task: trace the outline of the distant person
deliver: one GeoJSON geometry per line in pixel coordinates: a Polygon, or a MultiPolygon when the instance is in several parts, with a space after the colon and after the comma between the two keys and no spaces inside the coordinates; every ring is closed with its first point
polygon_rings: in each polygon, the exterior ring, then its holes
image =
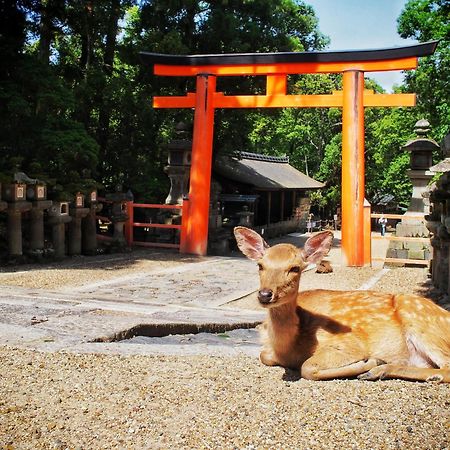
{"type": "Polygon", "coordinates": [[[314,215],[311,212],[308,217],[307,226],[307,232],[310,233],[311,233],[314,225],[313,220],[314,215]]]}
{"type": "Polygon", "coordinates": [[[384,236],[386,231],[386,228],[387,220],[384,216],[383,214],[382,214],[378,221],[381,228],[381,236],[384,236]]]}

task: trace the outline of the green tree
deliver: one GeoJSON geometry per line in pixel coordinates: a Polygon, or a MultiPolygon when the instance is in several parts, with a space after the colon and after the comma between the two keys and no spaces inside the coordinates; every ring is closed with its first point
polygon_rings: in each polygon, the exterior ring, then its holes
{"type": "MultiPolygon", "coordinates": [[[[163,171],[165,163],[165,145],[171,139],[176,121],[192,121],[192,111],[152,110],[151,99],[154,95],[182,94],[193,89],[195,79],[155,77],[141,63],[138,56],[140,50],[182,54],[203,53],[310,50],[322,50],[328,41],[319,31],[313,9],[300,0],[229,1],[225,2],[190,0],[182,2],[175,0],[136,1],[132,0],[85,0],[74,2],[66,0],[18,0],[2,3],[0,22],[5,33],[0,35],[0,53],[5,64],[0,68],[0,143],[3,158],[0,162],[0,170],[9,171],[15,166],[32,175],[54,180],[62,190],[74,189],[74,179],[80,186],[90,175],[108,187],[121,183],[133,189],[141,200],[159,201],[167,194],[168,180],[163,171]]],[[[223,110],[216,113],[215,150],[222,152],[250,149],[262,150],[261,144],[270,144],[269,151],[286,152],[299,167],[306,162],[313,173],[319,165],[324,146],[331,135],[326,125],[334,120],[324,109],[311,116],[307,111],[283,111],[257,112],[223,110]],[[257,142],[252,130],[267,119],[267,142],[257,142]],[[284,135],[292,124],[293,128],[287,139],[284,135]],[[325,124],[318,130],[311,124],[325,124]]],[[[220,78],[218,89],[227,93],[263,93],[266,87],[260,77],[220,78]]],[[[306,77],[292,82],[294,89],[314,90],[314,83],[306,77]]]]}
{"type": "MultiPolygon", "coordinates": [[[[282,155],[289,155],[290,163],[300,170],[312,176],[316,174],[324,156],[326,147],[336,133],[340,130],[341,113],[338,109],[320,108],[288,108],[267,113],[260,112],[254,113],[253,126],[249,136],[251,144],[251,150],[258,152],[262,148],[264,153],[282,155]]],[[[316,75],[304,75],[295,77],[289,89],[290,93],[307,95],[312,94],[330,94],[334,91],[341,89],[341,75],[318,74],[316,75]]]]}
{"type": "Polygon", "coordinates": [[[81,188],[84,182],[89,183],[87,171],[97,164],[97,144],[82,126],[71,118],[75,100],[72,91],[57,74],[51,62],[52,38],[56,33],[60,3],[56,1],[48,2],[16,1],[18,2],[3,2],[1,18],[8,32],[0,36],[0,55],[5,63],[0,73],[0,146],[2,150],[2,157],[0,171],[7,180],[12,178],[13,171],[20,169],[31,175],[53,181],[55,185],[67,184],[67,173],[73,173],[81,188]],[[43,37],[37,44],[34,36],[39,36],[40,31],[43,37]]]}
{"type": "Polygon", "coordinates": [[[432,135],[439,142],[449,130],[450,118],[450,2],[446,0],[408,0],[398,20],[398,32],[402,38],[413,38],[421,42],[433,40],[440,40],[435,55],[421,59],[417,70],[410,72],[406,75],[405,89],[411,92],[416,92],[418,96],[417,110],[418,114],[428,119],[432,127],[432,135]]]}

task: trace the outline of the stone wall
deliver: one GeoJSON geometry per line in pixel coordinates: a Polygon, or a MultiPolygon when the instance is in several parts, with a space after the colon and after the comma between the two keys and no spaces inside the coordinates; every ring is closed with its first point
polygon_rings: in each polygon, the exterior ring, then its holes
{"type": "MultiPolygon", "coordinates": [[[[450,237],[450,159],[449,157],[429,169],[438,173],[442,172],[441,176],[437,182],[433,183],[430,187],[429,197],[431,205],[430,213],[426,218],[426,225],[431,235],[431,244],[433,248],[433,259],[430,267],[433,285],[444,293],[450,294],[450,282],[449,259],[450,237]]],[[[443,155],[450,155],[450,132],[443,141],[441,145],[443,155]]]]}
{"type": "Polygon", "coordinates": [[[432,253],[431,249],[431,245],[423,242],[413,242],[391,241],[388,248],[386,256],[388,258],[392,258],[413,260],[417,260],[430,261],[432,253]]]}

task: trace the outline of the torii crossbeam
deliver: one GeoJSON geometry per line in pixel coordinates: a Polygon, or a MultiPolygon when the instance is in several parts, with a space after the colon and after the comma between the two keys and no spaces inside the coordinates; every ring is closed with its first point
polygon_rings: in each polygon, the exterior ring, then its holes
{"type": "Polygon", "coordinates": [[[418,62],[418,57],[432,55],[437,45],[437,40],[412,46],[372,50],[329,52],[294,52],[204,55],[170,55],[141,52],[143,63],[153,66],[154,74],[164,76],[196,76],[196,91],[185,96],[153,97],[154,108],[195,108],[189,198],[190,204],[185,233],[185,244],[180,251],[205,256],[207,249],[214,115],[215,108],[329,107],[339,107],[343,108],[342,133],[342,247],[348,266],[364,266],[364,243],[363,208],[365,188],[364,165],[364,107],[376,107],[415,106],[415,94],[377,94],[364,90],[364,72],[416,69],[418,62]],[[343,91],[324,95],[287,95],[287,74],[343,73],[343,91]],[[266,75],[266,95],[226,95],[216,91],[216,77],[221,76],[236,76],[241,75],[266,75]]]}

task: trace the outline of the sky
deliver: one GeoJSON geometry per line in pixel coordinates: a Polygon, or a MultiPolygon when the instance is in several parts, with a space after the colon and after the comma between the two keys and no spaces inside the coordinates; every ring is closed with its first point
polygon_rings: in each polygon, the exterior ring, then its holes
{"type": "MultiPolygon", "coordinates": [[[[305,2],[313,7],[319,20],[319,28],[322,33],[330,37],[331,42],[327,50],[338,50],[371,49],[413,45],[418,42],[411,39],[402,39],[397,32],[397,19],[408,0],[305,0],[305,2]]],[[[388,72],[377,72],[365,73],[368,77],[373,78],[388,92],[392,92],[392,85],[402,83],[403,76],[401,71],[390,71],[388,72]]]]}

